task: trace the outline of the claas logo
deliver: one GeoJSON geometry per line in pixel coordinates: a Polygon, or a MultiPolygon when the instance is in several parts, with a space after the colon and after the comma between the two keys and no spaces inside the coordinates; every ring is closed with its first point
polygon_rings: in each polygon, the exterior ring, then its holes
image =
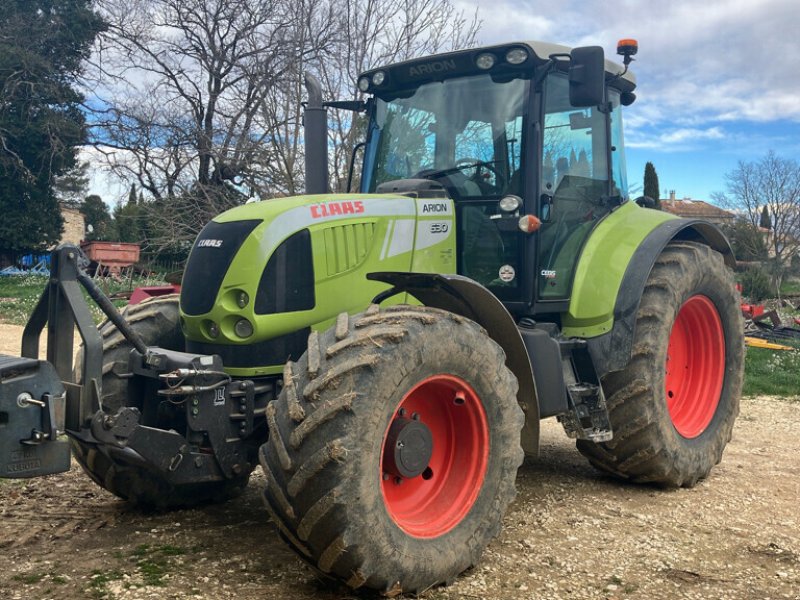
{"type": "Polygon", "coordinates": [[[364,205],[362,201],[343,201],[339,202],[328,202],[310,206],[311,216],[315,219],[338,215],[357,214],[364,213],[364,205]]]}

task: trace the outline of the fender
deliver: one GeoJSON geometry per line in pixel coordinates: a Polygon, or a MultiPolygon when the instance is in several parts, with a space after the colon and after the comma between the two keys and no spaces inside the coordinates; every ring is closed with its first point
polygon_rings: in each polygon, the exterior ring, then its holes
{"type": "Polygon", "coordinates": [[[525,425],[522,431],[522,446],[527,456],[536,457],[538,453],[539,429],[539,412],[535,382],[528,355],[515,321],[500,300],[484,287],[473,280],[460,275],[392,272],[377,272],[366,275],[368,279],[392,284],[392,288],[375,298],[376,303],[401,292],[408,292],[426,306],[438,308],[469,318],[483,327],[491,338],[500,345],[506,355],[506,364],[519,381],[517,399],[525,414],[525,425]]]}
{"type": "Polygon", "coordinates": [[[735,268],[735,259],[731,246],[724,234],[714,225],[708,221],[681,218],[667,221],[654,228],[642,242],[633,255],[624,274],[614,308],[614,325],[609,333],[587,340],[589,350],[599,377],[623,369],[630,359],[635,329],[636,316],[645,284],[656,261],[668,243],[674,240],[692,241],[705,244],[723,255],[726,265],[735,268]]]}

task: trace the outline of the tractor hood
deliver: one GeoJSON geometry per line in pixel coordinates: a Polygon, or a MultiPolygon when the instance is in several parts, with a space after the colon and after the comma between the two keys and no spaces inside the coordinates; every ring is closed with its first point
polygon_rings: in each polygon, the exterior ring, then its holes
{"type": "Polygon", "coordinates": [[[297,359],[305,349],[309,330],[329,326],[340,312],[361,310],[386,284],[365,279],[367,273],[377,271],[455,272],[454,208],[450,199],[418,199],[397,195],[339,195],[327,194],[276,199],[244,205],[219,215],[201,231],[190,254],[182,283],[180,310],[188,351],[221,355],[227,371],[233,375],[250,376],[278,372],[288,358],[297,359]]]}

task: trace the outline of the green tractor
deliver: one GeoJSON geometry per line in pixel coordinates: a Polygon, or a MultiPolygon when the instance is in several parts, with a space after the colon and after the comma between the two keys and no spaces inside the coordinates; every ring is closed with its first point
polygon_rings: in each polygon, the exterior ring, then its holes
{"type": "Polygon", "coordinates": [[[265,505],[282,538],[311,566],[334,580],[387,593],[416,592],[452,579],[479,560],[514,496],[516,473],[525,455],[537,455],[540,419],[555,416],[593,466],[625,481],[691,487],[719,462],[737,416],[743,371],[743,334],[730,245],[715,226],[649,209],[628,198],[621,111],[634,100],[635,79],[628,69],[637,44],[621,42],[622,66],[606,60],[601,47],[570,48],[538,42],[505,44],[416,59],[368,71],[357,80],[368,101],[323,103],[317,81],[308,77],[306,195],[247,204],[218,215],[198,236],[187,263],[180,296],[154,298],[117,313],[81,270],[78,250],[66,246],[55,252],[53,277],[23,334],[23,358],[0,359],[0,442],[3,446],[0,477],[26,477],[68,469],[69,450],[95,483],[133,503],[167,509],[227,499],[241,491],[259,461],[266,477],[265,505]],[[330,107],[366,113],[368,124],[358,193],[330,194],[327,187],[326,111],[330,107]],[[86,286],[109,318],[95,330],[78,290],[86,286]],[[77,324],[84,348],[73,376],[71,335],[77,324]],[[38,334],[49,325],[48,361],[38,361],[38,334]]]}

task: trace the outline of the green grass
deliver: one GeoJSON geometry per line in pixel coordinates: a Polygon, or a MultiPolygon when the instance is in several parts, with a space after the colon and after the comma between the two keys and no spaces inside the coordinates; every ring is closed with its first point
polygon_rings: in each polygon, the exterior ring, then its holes
{"type": "Polygon", "coordinates": [[[93,570],[92,573],[90,585],[90,595],[98,600],[111,598],[111,594],[107,587],[109,582],[123,580],[123,575],[120,571],[114,570],[107,571],[93,570]]]}
{"type": "Polygon", "coordinates": [[[18,574],[13,576],[12,579],[15,581],[30,585],[38,583],[45,577],[45,573],[26,573],[24,574],[18,574]]]}
{"type": "MultiPolygon", "coordinates": [[[[48,281],[47,277],[36,275],[14,276],[0,277],[0,323],[8,323],[18,325],[24,325],[35,307],[48,281]]],[[[116,281],[110,278],[96,280],[99,287],[108,295],[131,289],[129,281],[116,281]]],[[[98,323],[103,320],[104,316],[102,312],[83,289],[82,290],[94,320],[98,323]]],[[[133,288],[142,285],[164,285],[164,281],[151,279],[135,278],[133,282],[133,288]]],[[[125,306],[127,300],[115,300],[114,304],[119,308],[125,306]]]]}
{"type": "Polygon", "coordinates": [[[792,351],[781,351],[748,347],[746,351],[745,370],[745,377],[743,395],[747,396],[758,395],[772,395],[800,399],[800,349],[792,351]]]}
{"type": "Polygon", "coordinates": [[[781,294],[782,296],[791,295],[800,295],[800,279],[794,278],[785,278],[780,287],[781,294]]]}
{"type": "Polygon", "coordinates": [[[178,546],[168,545],[152,546],[147,544],[143,544],[136,547],[131,553],[131,557],[134,561],[145,585],[150,586],[164,586],[164,577],[172,570],[174,557],[186,554],[187,550],[178,546]]]}

